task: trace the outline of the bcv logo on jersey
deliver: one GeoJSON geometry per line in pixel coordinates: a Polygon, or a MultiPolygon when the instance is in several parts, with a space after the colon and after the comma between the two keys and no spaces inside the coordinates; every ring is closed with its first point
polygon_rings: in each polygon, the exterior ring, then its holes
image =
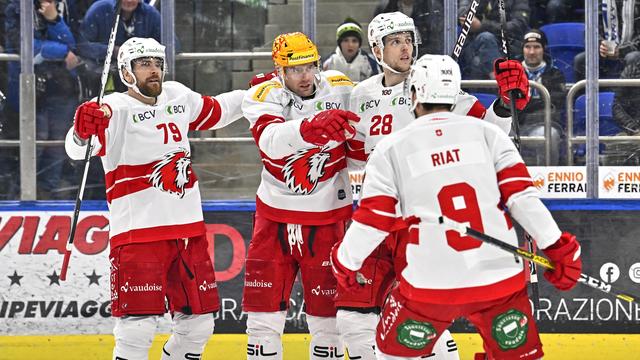
{"type": "Polygon", "coordinates": [[[315,109],[318,111],[334,109],[340,109],[342,104],[338,103],[329,101],[317,101],[315,104],[315,109]]]}
{"type": "Polygon", "coordinates": [[[169,105],[165,107],[166,114],[171,115],[176,114],[185,113],[185,105],[169,105]]]}
{"type": "Polygon", "coordinates": [[[373,100],[369,100],[364,102],[360,105],[359,109],[361,113],[367,110],[377,108],[380,102],[380,100],[379,99],[375,99],[373,100]]]}
{"type": "Polygon", "coordinates": [[[133,122],[136,123],[141,122],[145,120],[151,119],[155,117],[155,110],[149,110],[141,113],[133,114],[132,117],[133,122]]]}
{"type": "Polygon", "coordinates": [[[397,96],[399,97],[395,97],[391,102],[391,106],[402,105],[406,105],[411,106],[411,102],[409,98],[407,97],[401,96],[397,96]]]}

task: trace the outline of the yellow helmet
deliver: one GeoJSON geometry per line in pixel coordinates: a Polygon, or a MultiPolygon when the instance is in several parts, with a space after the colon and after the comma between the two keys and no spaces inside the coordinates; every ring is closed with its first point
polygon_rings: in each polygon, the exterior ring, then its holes
{"type": "Polygon", "coordinates": [[[316,45],[304,34],[300,32],[295,32],[278,35],[273,43],[272,50],[272,57],[275,65],[284,67],[293,66],[315,62],[319,62],[320,59],[316,45]]]}

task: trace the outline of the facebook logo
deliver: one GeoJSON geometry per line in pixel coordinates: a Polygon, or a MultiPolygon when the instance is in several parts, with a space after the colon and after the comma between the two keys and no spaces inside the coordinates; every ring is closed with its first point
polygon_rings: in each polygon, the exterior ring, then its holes
{"type": "Polygon", "coordinates": [[[600,271],[600,277],[603,281],[607,283],[611,283],[616,282],[620,275],[620,271],[619,268],[616,264],[609,262],[601,266],[600,271]]]}

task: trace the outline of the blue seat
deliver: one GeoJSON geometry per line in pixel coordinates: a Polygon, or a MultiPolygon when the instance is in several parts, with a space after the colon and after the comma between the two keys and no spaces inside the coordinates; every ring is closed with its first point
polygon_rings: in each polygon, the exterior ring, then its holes
{"type": "Polygon", "coordinates": [[[565,76],[567,82],[575,82],[575,75],[573,67],[573,62],[576,55],[585,51],[585,27],[584,23],[554,23],[540,27],[540,30],[544,32],[547,38],[548,44],[546,50],[554,60],[554,65],[560,69],[565,76]]]}
{"type": "Polygon", "coordinates": [[[549,46],[562,45],[582,46],[584,49],[585,41],[585,23],[568,23],[558,23],[548,24],[540,27],[540,30],[545,33],[547,40],[549,46]]]}
{"type": "Polygon", "coordinates": [[[495,100],[497,97],[497,95],[489,93],[472,93],[471,95],[475,96],[485,108],[489,108],[495,100]]]}
{"type": "MultiPolygon", "coordinates": [[[[622,131],[613,118],[612,108],[615,92],[599,92],[599,133],[601,136],[608,135],[615,135],[622,131]]],[[[575,136],[585,136],[586,120],[586,95],[581,95],[575,100],[573,134],[575,136]]],[[[585,144],[580,144],[577,148],[575,154],[578,156],[584,156],[585,152],[585,144]]],[[[600,154],[605,149],[604,144],[600,144],[600,154]]]]}
{"type": "Polygon", "coordinates": [[[584,46],[564,45],[551,45],[546,47],[546,51],[549,53],[553,60],[553,64],[563,73],[567,82],[571,83],[575,82],[574,59],[576,55],[585,51],[584,46]]]}

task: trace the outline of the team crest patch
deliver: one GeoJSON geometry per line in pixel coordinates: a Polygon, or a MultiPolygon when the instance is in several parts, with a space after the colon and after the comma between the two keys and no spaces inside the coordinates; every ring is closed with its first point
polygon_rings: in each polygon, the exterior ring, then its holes
{"type": "Polygon", "coordinates": [[[435,328],[430,323],[417,321],[409,319],[404,322],[397,327],[397,339],[398,343],[408,348],[415,350],[419,350],[425,348],[430,342],[436,338],[437,334],[435,328]]]}
{"type": "Polygon", "coordinates": [[[529,319],[521,312],[515,309],[511,309],[495,317],[492,323],[492,335],[502,350],[509,350],[514,349],[524,344],[526,341],[528,329],[528,323],[529,319]]]}
{"type": "Polygon", "coordinates": [[[150,184],[157,189],[175,196],[182,199],[185,194],[185,189],[192,187],[195,181],[195,174],[193,174],[191,166],[191,159],[189,150],[182,147],[163,155],[162,159],[154,164],[149,179],[150,184]]]}
{"type": "Polygon", "coordinates": [[[325,151],[325,147],[315,147],[300,150],[288,158],[282,170],[286,185],[295,193],[303,195],[311,194],[315,189],[320,180],[325,173],[325,167],[330,157],[330,153],[325,151]]]}

